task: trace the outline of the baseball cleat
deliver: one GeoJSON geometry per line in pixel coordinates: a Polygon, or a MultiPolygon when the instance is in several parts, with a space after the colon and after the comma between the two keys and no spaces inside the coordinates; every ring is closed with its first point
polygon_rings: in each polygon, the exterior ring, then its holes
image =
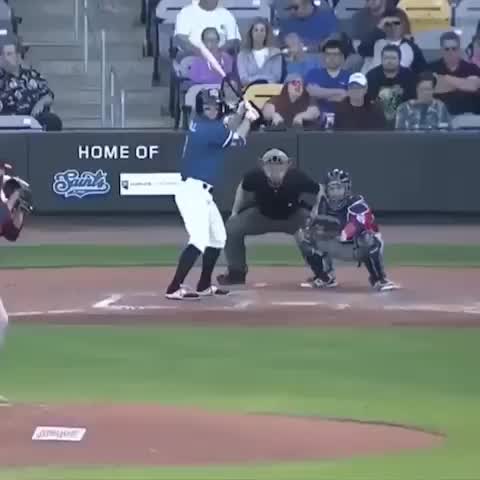
{"type": "Polygon", "coordinates": [[[227,273],[223,274],[217,276],[217,280],[220,285],[229,285],[242,284],[242,285],[246,283],[246,274],[242,272],[239,272],[227,271],[227,273]]]}
{"type": "Polygon", "coordinates": [[[401,287],[397,284],[387,279],[385,279],[379,281],[375,283],[374,288],[378,291],[382,292],[396,290],[400,288],[401,287]]]}
{"type": "Polygon", "coordinates": [[[333,288],[337,286],[338,286],[338,284],[335,278],[331,277],[327,280],[323,280],[317,277],[313,277],[304,282],[303,282],[299,285],[303,288],[313,288],[318,289],[333,288]]]}
{"type": "Polygon", "coordinates": [[[183,287],[182,287],[177,290],[171,293],[167,293],[166,292],[165,297],[170,300],[197,300],[201,297],[200,296],[199,294],[195,292],[191,292],[187,290],[183,287]]]}
{"type": "Polygon", "coordinates": [[[202,297],[205,296],[226,296],[230,294],[230,290],[220,288],[215,285],[211,285],[211,286],[204,290],[200,291],[197,290],[197,294],[202,297]]]}
{"type": "Polygon", "coordinates": [[[7,398],[1,395],[0,396],[0,407],[6,407],[10,406],[10,403],[7,398]]]}

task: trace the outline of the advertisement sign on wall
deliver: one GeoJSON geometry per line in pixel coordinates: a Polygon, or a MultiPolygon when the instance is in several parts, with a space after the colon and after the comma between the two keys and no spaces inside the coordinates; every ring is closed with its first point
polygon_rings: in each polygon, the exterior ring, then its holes
{"type": "Polygon", "coordinates": [[[120,173],[120,196],[157,196],[174,195],[177,187],[181,181],[181,177],[179,173],[120,173]]]}
{"type": "Polygon", "coordinates": [[[82,199],[88,196],[97,195],[104,195],[110,192],[111,186],[107,179],[107,173],[100,169],[95,172],[87,171],[81,172],[75,169],[69,169],[55,174],[53,180],[53,190],[56,194],[65,198],[73,198],[82,199]]]}

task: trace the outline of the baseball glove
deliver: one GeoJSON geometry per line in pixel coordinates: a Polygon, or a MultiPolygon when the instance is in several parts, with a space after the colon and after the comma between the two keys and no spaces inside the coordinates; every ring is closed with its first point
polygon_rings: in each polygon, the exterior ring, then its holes
{"type": "Polygon", "coordinates": [[[318,215],[309,219],[309,224],[308,226],[311,231],[315,232],[315,236],[324,239],[331,239],[335,238],[340,234],[341,230],[341,226],[339,221],[336,217],[328,215],[318,215]]]}

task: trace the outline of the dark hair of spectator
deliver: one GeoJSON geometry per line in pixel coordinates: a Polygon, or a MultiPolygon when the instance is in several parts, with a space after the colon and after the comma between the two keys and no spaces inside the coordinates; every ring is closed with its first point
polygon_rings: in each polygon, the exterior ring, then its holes
{"type": "Polygon", "coordinates": [[[212,27],[207,27],[202,31],[201,36],[202,41],[206,40],[205,39],[205,35],[210,32],[215,32],[216,36],[217,36],[217,40],[220,40],[220,36],[216,28],[212,27]]]}
{"type": "Polygon", "coordinates": [[[323,44],[322,49],[323,54],[324,52],[325,54],[327,50],[332,50],[337,49],[341,52],[344,57],[345,55],[344,43],[341,40],[337,39],[329,39],[323,44]]]}
{"type": "Polygon", "coordinates": [[[272,28],[270,22],[264,18],[258,17],[253,20],[246,36],[245,43],[245,49],[249,50],[253,50],[253,30],[255,26],[260,24],[264,26],[266,33],[264,43],[264,47],[271,47],[274,43],[274,38],[272,28]]]}
{"type": "Polygon", "coordinates": [[[382,50],[382,58],[385,52],[395,52],[398,56],[400,60],[401,58],[401,51],[399,47],[397,45],[389,44],[390,45],[386,45],[382,50]]]}
{"type": "Polygon", "coordinates": [[[442,34],[440,38],[440,45],[442,45],[443,46],[446,41],[454,41],[460,44],[460,38],[458,34],[453,31],[449,31],[442,34]]]}
{"type": "Polygon", "coordinates": [[[386,10],[382,17],[382,18],[393,17],[399,18],[401,22],[403,29],[403,35],[411,35],[411,24],[408,16],[406,12],[399,8],[391,8],[386,10]]]}
{"type": "Polygon", "coordinates": [[[418,86],[420,83],[425,82],[431,82],[434,88],[435,88],[436,84],[437,84],[437,80],[435,76],[432,72],[428,71],[424,71],[419,74],[417,78],[416,85],[418,86]]]}

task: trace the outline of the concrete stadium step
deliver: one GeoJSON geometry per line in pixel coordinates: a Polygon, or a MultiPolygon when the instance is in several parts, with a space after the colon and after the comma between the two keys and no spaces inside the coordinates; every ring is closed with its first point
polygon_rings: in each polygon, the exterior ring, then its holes
{"type": "MultiPolygon", "coordinates": [[[[34,65],[42,61],[83,61],[84,57],[83,45],[79,44],[75,46],[71,45],[32,45],[28,53],[27,60],[34,65]]],[[[143,60],[141,45],[128,43],[126,44],[116,43],[116,44],[106,44],[106,51],[107,61],[122,61],[124,60],[139,61],[143,60]]],[[[96,46],[89,47],[89,59],[98,61],[101,57],[100,49],[96,46]]]]}
{"type": "MultiPolygon", "coordinates": [[[[70,42],[74,40],[73,19],[68,25],[64,25],[63,28],[51,29],[44,27],[39,27],[37,24],[35,28],[25,29],[22,27],[22,37],[24,41],[29,43],[36,42],[44,42],[59,43],[70,42]]],[[[110,31],[108,35],[108,41],[117,42],[125,41],[126,37],[133,44],[137,44],[141,47],[146,34],[140,29],[134,30],[110,31]]],[[[80,26],[80,37],[83,37],[82,26],[80,26]]],[[[98,39],[98,45],[100,45],[100,41],[98,39]]]]}
{"type": "MultiPolygon", "coordinates": [[[[125,128],[136,129],[144,129],[173,128],[173,122],[170,118],[162,117],[156,117],[154,118],[127,118],[125,128]]],[[[111,126],[108,120],[107,125],[102,126],[101,119],[96,117],[88,118],[70,117],[62,118],[64,129],[99,129],[103,128],[110,129],[111,126]]]]}
{"type": "MultiPolygon", "coordinates": [[[[75,75],[94,76],[99,77],[101,74],[101,62],[97,60],[89,61],[87,73],[85,75],[83,61],[73,60],[66,61],[58,60],[41,60],[36,65],[37,69],[46,76],[53,75],[75,75]]],[[[151,78],[153,67],[151,59],[144,59],[140,61],[128,60],[111,62],[115,68],[119,77],[141,77],[151,82],[151,78]]]]}

